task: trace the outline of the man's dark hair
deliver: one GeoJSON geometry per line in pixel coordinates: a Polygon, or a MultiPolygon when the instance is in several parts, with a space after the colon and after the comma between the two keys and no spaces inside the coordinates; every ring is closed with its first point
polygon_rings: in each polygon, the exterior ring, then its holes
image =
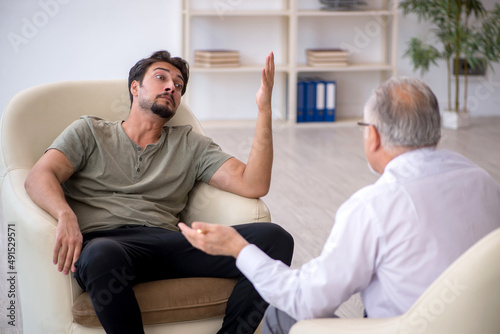
{"type": "Polygon", "coordinates": [[[184,81],[182,90],[181,95],[185,93],[189,77],[189,66],[187,62],[183,59],[179,57],[172,57],[168,51],[162,50],[153,53],[150,57],[142,59],[139,61],[130,69],[129,74],[128,83],[129,93],[131,104],[133,100],[133,96],[130,91],[131,85],[133,81],[138,81],[142,85],[145,74],[149,68],[153,63],[160,62],[166,62],[176,67],[180,71],[184,81]]]}

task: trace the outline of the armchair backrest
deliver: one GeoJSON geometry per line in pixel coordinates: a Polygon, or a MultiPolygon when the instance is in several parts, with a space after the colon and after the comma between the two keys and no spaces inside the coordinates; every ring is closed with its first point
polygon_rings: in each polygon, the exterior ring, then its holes
{"type": "Polygon", "coordinates": [[[500,263],[498,259],[500,252],[500,227],[480,240],[462,255],[446,270],[436,280],[404,315],[400,330],[404,333],[425,333],[429,334],[448,333],[500,333],[500,263]]]}
{"type": "MultiPolygon", "coordinates": [[[[98,81],[78,81],[51,83],[24,90],[12,98],[2,115],[0,137],[0,151],[2,155],[0,159],[0,176],[4,176],[8,170],[20,168],[31,168],[56,137],[71,123],[83,115],[95,115],[107,120],[117,120],[126,119],[130,109],[130,104],[127,80],[100,80],[98,81]]],[[[199,122],[184,103],[181,103],[176,114],[167,124],[176,125],[191,124],[196,132],[205,134],[199,122]]]]}
{"type": "Polygon", "coordinates": [[[444,333],[463,334],[475,333],[488,334],[495,334],[500,333],[500,263],[498,259],[500,252],[500,227],[480,240],[450,265],[424,292],[406,313],[397,317],[389,318],[314,319],[300,321],[292,327],[290,334],[421,334],[440,334],[444,333]]]}

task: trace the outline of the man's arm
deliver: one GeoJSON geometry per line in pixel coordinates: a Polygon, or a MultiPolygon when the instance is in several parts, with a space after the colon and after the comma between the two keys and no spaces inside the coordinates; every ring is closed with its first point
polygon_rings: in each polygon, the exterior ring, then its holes
{"type": "Polygon", "coordinates": [[[61,185],[64,182],[74,173],[74,169],[69,159],[61,152],[55,149],[51,149],[46,152],[34,166],[31,170],[25,182],[25,188],[29,195],[35,203],[50,214],[58,221],[54,251],[53,256],[53,263],[58,265],[58,270],[68,275],[70,268],[73,273],[76,269],[74,265],[80,255],[82,244],[82,236],[76,216],[66,201],[61,185]]]}
{"type": "Polygon", "coordinates": [[[256,246],[248,243],[233,227],[197,222],[193,222],[191,228],[181,222],[178,225],[186,239],[195,247],[211,255],[220,255],[236,257],[236,265],[242,274],[246,276],[264,300],[298,320],[331,317],[337,308],[354,293],[364,290],[369,284],[376,270],[375,263],[380,251],[378,244],[382,238],[377,225],[373,223],[375,219],[370,210],[365,210],[366,202],[355,198],[343,204],[337,212],[334,225],[320,256],[309,261],[297,269],[293,269],[278,260],[274,260],[256,246]]]}
{"type": "Polygon", "coordinates": [[[272,52],[267,56],[264,69],[262,71],[261,85],[256,95],[256,99],[258,111],[255,134],[247,165],[235,158],[228,159],[214,174],[209,182],[209,184],[223,190],[231,192],[245,197],[254,198],[262,197],[268,193],[270,187],[273,156],[272,121],[272,111],[271,107],[272,91],[274,83],[274,56],[272,52]]]}

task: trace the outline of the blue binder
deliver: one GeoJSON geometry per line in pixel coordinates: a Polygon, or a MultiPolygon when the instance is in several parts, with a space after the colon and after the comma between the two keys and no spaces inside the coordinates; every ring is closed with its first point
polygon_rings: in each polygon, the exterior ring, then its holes
{"type": "Polygon", "coordinates": [[[308,81],[304,84],[306,84],[306,107],[305,120],[306,122],[310,122],[314,121],[316,106],[316,82],[312,81],[308,81]]]}
{"type": "Polygon", "coordinates": [[[305,121],[305,117],[306,103],[305,101],[306,97],[306,87],[305,82],[300,81],[302,82],[298,82],[297,87],[297,123],[300,123],[305,121]]]}
{"type": "Polygon", "coordinates": [[[314,116],[314,121],[317,122],[321,122],[325,121],[325,113],[326,107],[325,109],[326,97],[326,83],[323,81],[315,81],[316,87],[316,106],[314,116]]]}
{"type": "Polygon", "coordinates": [[[326,98],[325,105],[326,109],[325,114],[325,121],[330,122],[334,122],[336,117],[335,118],[336,110],[336,82],[334,81],[327,81],[325,86],[326,98]]]}

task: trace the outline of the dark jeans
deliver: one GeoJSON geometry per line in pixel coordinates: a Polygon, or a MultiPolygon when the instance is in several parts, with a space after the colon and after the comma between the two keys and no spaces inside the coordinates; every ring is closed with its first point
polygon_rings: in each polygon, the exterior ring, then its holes
{"type": "MultiPolygon", "coordinates": [[[[84,243],[80,258],[76,264],[75,278],[81,287],[89,293],[93,306],[100,321],[107,333],[144,333],[140,310],[131,286],[138,283],[166,279],[189,277],[207,277],[238,278],[238,281],[228,301],[226,312],[220,334],[252,333],[259,324],[267,305],[244,275],[239,272],[232,257],[208,255],[192,247],[180,232],[175,232],[160,228],[141,226],[117,228],[113,230],[92,232],[84,234],[84,243]]],[[[273,258],[290,265],[293,251],[293,237],[279,226],[271,223],[252,223],[233,227],[249,242],[256,245],[273,258]]]]}
{"type": "Polygon", "coordinates": [[[288,334],[293,326],[297,321],[285,312],[278,309],[271,305],[266,311],[262,329],[262,334],[288,334]]]}

